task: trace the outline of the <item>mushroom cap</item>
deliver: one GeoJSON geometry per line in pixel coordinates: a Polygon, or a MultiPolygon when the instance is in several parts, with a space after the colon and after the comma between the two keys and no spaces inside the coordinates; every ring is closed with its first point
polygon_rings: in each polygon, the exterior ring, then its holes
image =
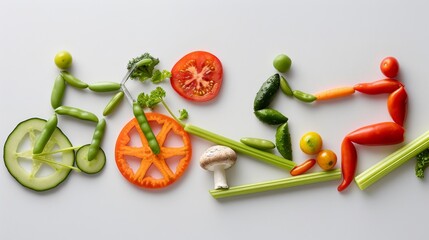
{"type": "Polygon", "coordinates": [[[236,153],[231,148],[224,146],[218,145],[216,145],[209,148],[204,152],[200,158],[200,166],[205,169],[210,171],[214,171],[215,166],[223,166],[224,169],[227,169],[234,165],[236,161],[237,157],[236,153]]]}

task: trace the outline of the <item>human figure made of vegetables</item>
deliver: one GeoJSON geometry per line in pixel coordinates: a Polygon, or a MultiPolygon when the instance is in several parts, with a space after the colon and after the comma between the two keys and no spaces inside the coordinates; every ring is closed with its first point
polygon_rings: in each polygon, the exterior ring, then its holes
{"type": "MultiPolygon", "coordinates": [[[[361,83],[356,84],[353,89],[361,93],[371,95],[388,94],[387,104],[388,112],[392,119],[390,122],[382,122],[364,126],[349,133],[344,138],[341,145],[341,161],[342,181],[338,187],[338,191],[342,191],[346,189],[354,179],[357,165],[357,152],[354,144],[357,144],[370,146],[391,145],[400,143],[404,141],[404,126],[407,110],[407,93],[403,84],[399,81],[395,79],[399,70],[399,65],[396,59],[392,57],[386,57],[381,63],[380,67],[382,72],[387,78],[373,82],[361,83]]],[[[317,100],[323,100],[323,97],[317,97],[317,100]]],[[[349,91],[350,94],[355,91],[349,91]]],[[[325,98],[330,100],[330,97],[325,98]]]]}

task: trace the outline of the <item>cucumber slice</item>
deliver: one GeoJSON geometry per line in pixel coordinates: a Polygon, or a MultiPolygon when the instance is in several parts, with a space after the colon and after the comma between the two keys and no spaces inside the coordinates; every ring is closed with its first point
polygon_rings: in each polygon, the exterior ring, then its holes
{"type": "Polygon", "coordinates": [[[88,153],[90,144],[87,144],[78,149],[77,153],[76,154],[76,164],[79,169],[84,172],[88,174],[94,174],[98,173],[104,168],[106,161],[106,157],[104,152],[100,147],[96,156],[93,160],[89,161],[88,158],[88,153]]]}
{"type": "Polygon", "coordinates": [[[33,155],[33,147],[38,134],[42,131],[47,121],[39,118],[30,118],[18,124],[15,129],[11,132],[6,141],[4,147],[4,162],[10,174],[23,186],[36,191],[45,191],[53,188],[57,186],[67,178],[73,167],[75,159],[74,152],[72,149],[60,152],[59,150],[72,147],[71,142],[58,127],[53,133],[44,150],[41,154],[33,155]],[[43,169],[47,169],[49,174],[42,175],[43,169]]]}

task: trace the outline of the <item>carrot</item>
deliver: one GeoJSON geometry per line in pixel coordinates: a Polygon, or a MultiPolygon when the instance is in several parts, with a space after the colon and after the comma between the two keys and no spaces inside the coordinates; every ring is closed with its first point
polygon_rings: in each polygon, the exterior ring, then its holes
{"type": "Polygon", "coordinates": [[[190,138],[181,125],[171,118],[162,114],[156,113],[146,113],[146,118],[151,125],[160,126],[160,130],[157,134],[156,138],[160,146],[160,154],[154,154],[150,149],[148,142],[139,126],[138,121],[134,118],[124,126],[117,139],[115,153],[115,157],[117,166],[122,175],[130,182],[140,187],[153,189],[165,187],[178,180],[187,168],[191,159],[192,149],[190,138]],[[182,142],[184,145],[174,146],[167,143],[167,138],[171,135],[176,135],[175,141],[182,142]],[[136,170],[130,167],[130,160],[136,160],[139,165],[136,170]],[[178,161],[177,166],[172,170],[168,163],[171,163],[171,159],[178,161]],[[136,134],[139,138],[139,143],[132,142],[132,134],[136,134]],[[150,169],[155,167],[162,176],[154,176],[154,171],[150,169]]]}
{"type": "Polygon", "coordinates": [[[340,87],[336,88],[330,89],[314,94],[316,96],[317,100],[326,100],[343,97],[350,95],[352,95],[355,91],[354,87],[340,87]]]}
{"type": "Polygon", "coordinates": [[[310,169],[316,164],[316,160],[314,159],[309,159],[299,165],[294,167],[290,172],[291,175],[294,176],[300,175],[306,172],[310,169]]]}

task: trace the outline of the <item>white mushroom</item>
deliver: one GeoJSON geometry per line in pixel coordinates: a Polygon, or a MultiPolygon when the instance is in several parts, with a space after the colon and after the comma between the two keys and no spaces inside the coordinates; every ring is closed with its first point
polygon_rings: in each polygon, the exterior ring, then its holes
{"type": "Polygon", "coordinates": [[[214,189],[229,189],[227,182],[225,173],[225,169],[229,168],[235,164],[237,157],[236,153],[230,148],[223,146],[217,145],[209,148],[204,152],[200,159],[200,166],[205,169],[209,171],[214,171],[214,189]]]}

